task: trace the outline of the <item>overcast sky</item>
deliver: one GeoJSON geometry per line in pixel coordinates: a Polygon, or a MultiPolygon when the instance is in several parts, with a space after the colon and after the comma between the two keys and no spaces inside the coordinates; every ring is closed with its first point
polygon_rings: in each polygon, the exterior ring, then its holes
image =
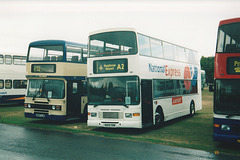
{"type": "Polygon", "coordinates": [[[75,42],[87,44],[88,34],[93,31],[106,28],[127,27],[132,27],[136,28],[138,32],[184,46],[198,51],[200,56],[213,56],[215,52],[217,29],[220,20],[225,19],[240,17],[240,0],[139,0],[84,0],[0,0],[0,53],[17,54],[26,55],[28,46],[30,42],[38,40],[51,39],[60,39],[75,42]]]}

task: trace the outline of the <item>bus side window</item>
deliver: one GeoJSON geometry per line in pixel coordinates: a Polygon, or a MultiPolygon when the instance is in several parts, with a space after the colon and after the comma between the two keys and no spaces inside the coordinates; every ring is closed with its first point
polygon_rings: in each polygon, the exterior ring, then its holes
{"type": "Polygon", "coordinates": [[[166,80],[166,86],[165,95],[170,96],[170,95],[174,95],[175,93],[173,80],[166,80]]]}
{"type": "Polygon", "coordinates": [[[72,93],[77,93],[78,89],[78,83],[74,82],[72,86],[73,88],[72,89],[72,93]]]}
{"type": "Polygon", "coordinates": [[[4,87],[4,80],[0,80],[0,89],[3,89],[4,87]]]}
{"type": "Polygon", "coordinates": [[[154,98],[161,97],[165,95],[165,80],[153,80],[153,90],[154,96],[153,94],[154,98]]]}
{"type": "Polygon", "coordinates": [[[5,88],[7,89],[11,89],[12,87],[12,80],[5,80],[5,88]]]}
{"type": "Polygon", "coordinates": [[[25,65],[26,63],[26,57],[24,56],[13,56],[13,64],[18,65],[25,65]]]}
{"type": "Polygon", "coordinates": [[[0,55],[0,64],[3,64],[4,62],[4,60],[3,55],[0,55]]]}
{"type": "Polygon", "coordinates": [[[177,47],[177,52],[179,60],[179,61],[184,62],[186,62],[186,54],[185,49],[181,47],[177,47]]]}
{"type": "Polygon", "coordinates": [[[5,64],[12,64],[12,56],[10,55],[5,55],[5,64]]]}
{"type": "Polygon", "coordinates": [[[158,40],[150,39],[151,43],[151,48],[152,56],[155,57],[159,58],[163,58],[163,51],[162,42],[158,40]]]}
{"type": "Polygon", "coordinates": [[[171,60],[174,60],[174,49],[172,44],[165,42],[163,42],[163,48],[164,54],[164,58],[171,60]]]}
{"type": "Polygon", "coordinates": [[[147,37],[143,35],[138,34],[139,47],[139,51],[140,55],[151,56],[150,47],[150,41],[149,37],[147,37]]]}
{"type": "Polygon", "coordinates": [[[27,81],[25,80],[13,80],[13,88],[16,89],[26,88],[27,86],[27,81]]]}
{"type": "Polygon", "coordinates": [[[175,87],[175,94],[178,95],[180,94],[180,80],[174,80],[175,85],[174,83],[175,87]]]}

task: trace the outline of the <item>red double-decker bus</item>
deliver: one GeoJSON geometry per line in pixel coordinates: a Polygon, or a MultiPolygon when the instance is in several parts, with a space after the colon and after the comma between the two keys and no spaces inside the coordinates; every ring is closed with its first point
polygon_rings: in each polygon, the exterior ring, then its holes
{"type": "Polygon", "coordinates": [[[215,57],[214,77],[215,81],[214,100],[214,132],[213,136],[215,141],[229,142],[233,142],[240,143],[240,18],[234,18],[220,21],[218,32],[216,52],[215,57]]]}

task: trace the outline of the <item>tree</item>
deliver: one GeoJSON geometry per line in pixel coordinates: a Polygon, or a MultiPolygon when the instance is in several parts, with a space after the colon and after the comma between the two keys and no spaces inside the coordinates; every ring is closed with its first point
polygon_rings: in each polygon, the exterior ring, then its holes
{"type": "Polygon", "coordinates": [[[214,57],[206,57],[202,56],[200,62],[202,71],[203,70],[205,70],[206,74],[206,82],[209,83],[213,83],[214,81],[214,57]]]}

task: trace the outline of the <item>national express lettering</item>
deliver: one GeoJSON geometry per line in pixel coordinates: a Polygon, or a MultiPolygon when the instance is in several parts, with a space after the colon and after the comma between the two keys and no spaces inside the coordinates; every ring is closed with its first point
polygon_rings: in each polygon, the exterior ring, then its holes
{"type": "Polygon", "coordinates": [[[181,72],[180,69],[172,68],[168,67],[168,65],[159,66],[157,65],[152,65],[150,62],[149,64],[149,70],[150,72],[165,73],[166,76],[170,76],[172,79],[173,75],[175,77],[179,77],[181,76],[181,72]]]}
{"type": "Polygon", "coordinates": [[[150,63],[149,64],[149,71],[152,72],[164,73],[165,71],[165,66],[161,66],[153,65],[150,63]]]}
{"type": "Polygon", "coordinates": [[[167,64],[166,66],[165,64],[165,72],[166,76],[170,76],[172,79],[172,76],[178,77],[182,76],[181,75],[180,69],[168,68],[167,64]]]}

